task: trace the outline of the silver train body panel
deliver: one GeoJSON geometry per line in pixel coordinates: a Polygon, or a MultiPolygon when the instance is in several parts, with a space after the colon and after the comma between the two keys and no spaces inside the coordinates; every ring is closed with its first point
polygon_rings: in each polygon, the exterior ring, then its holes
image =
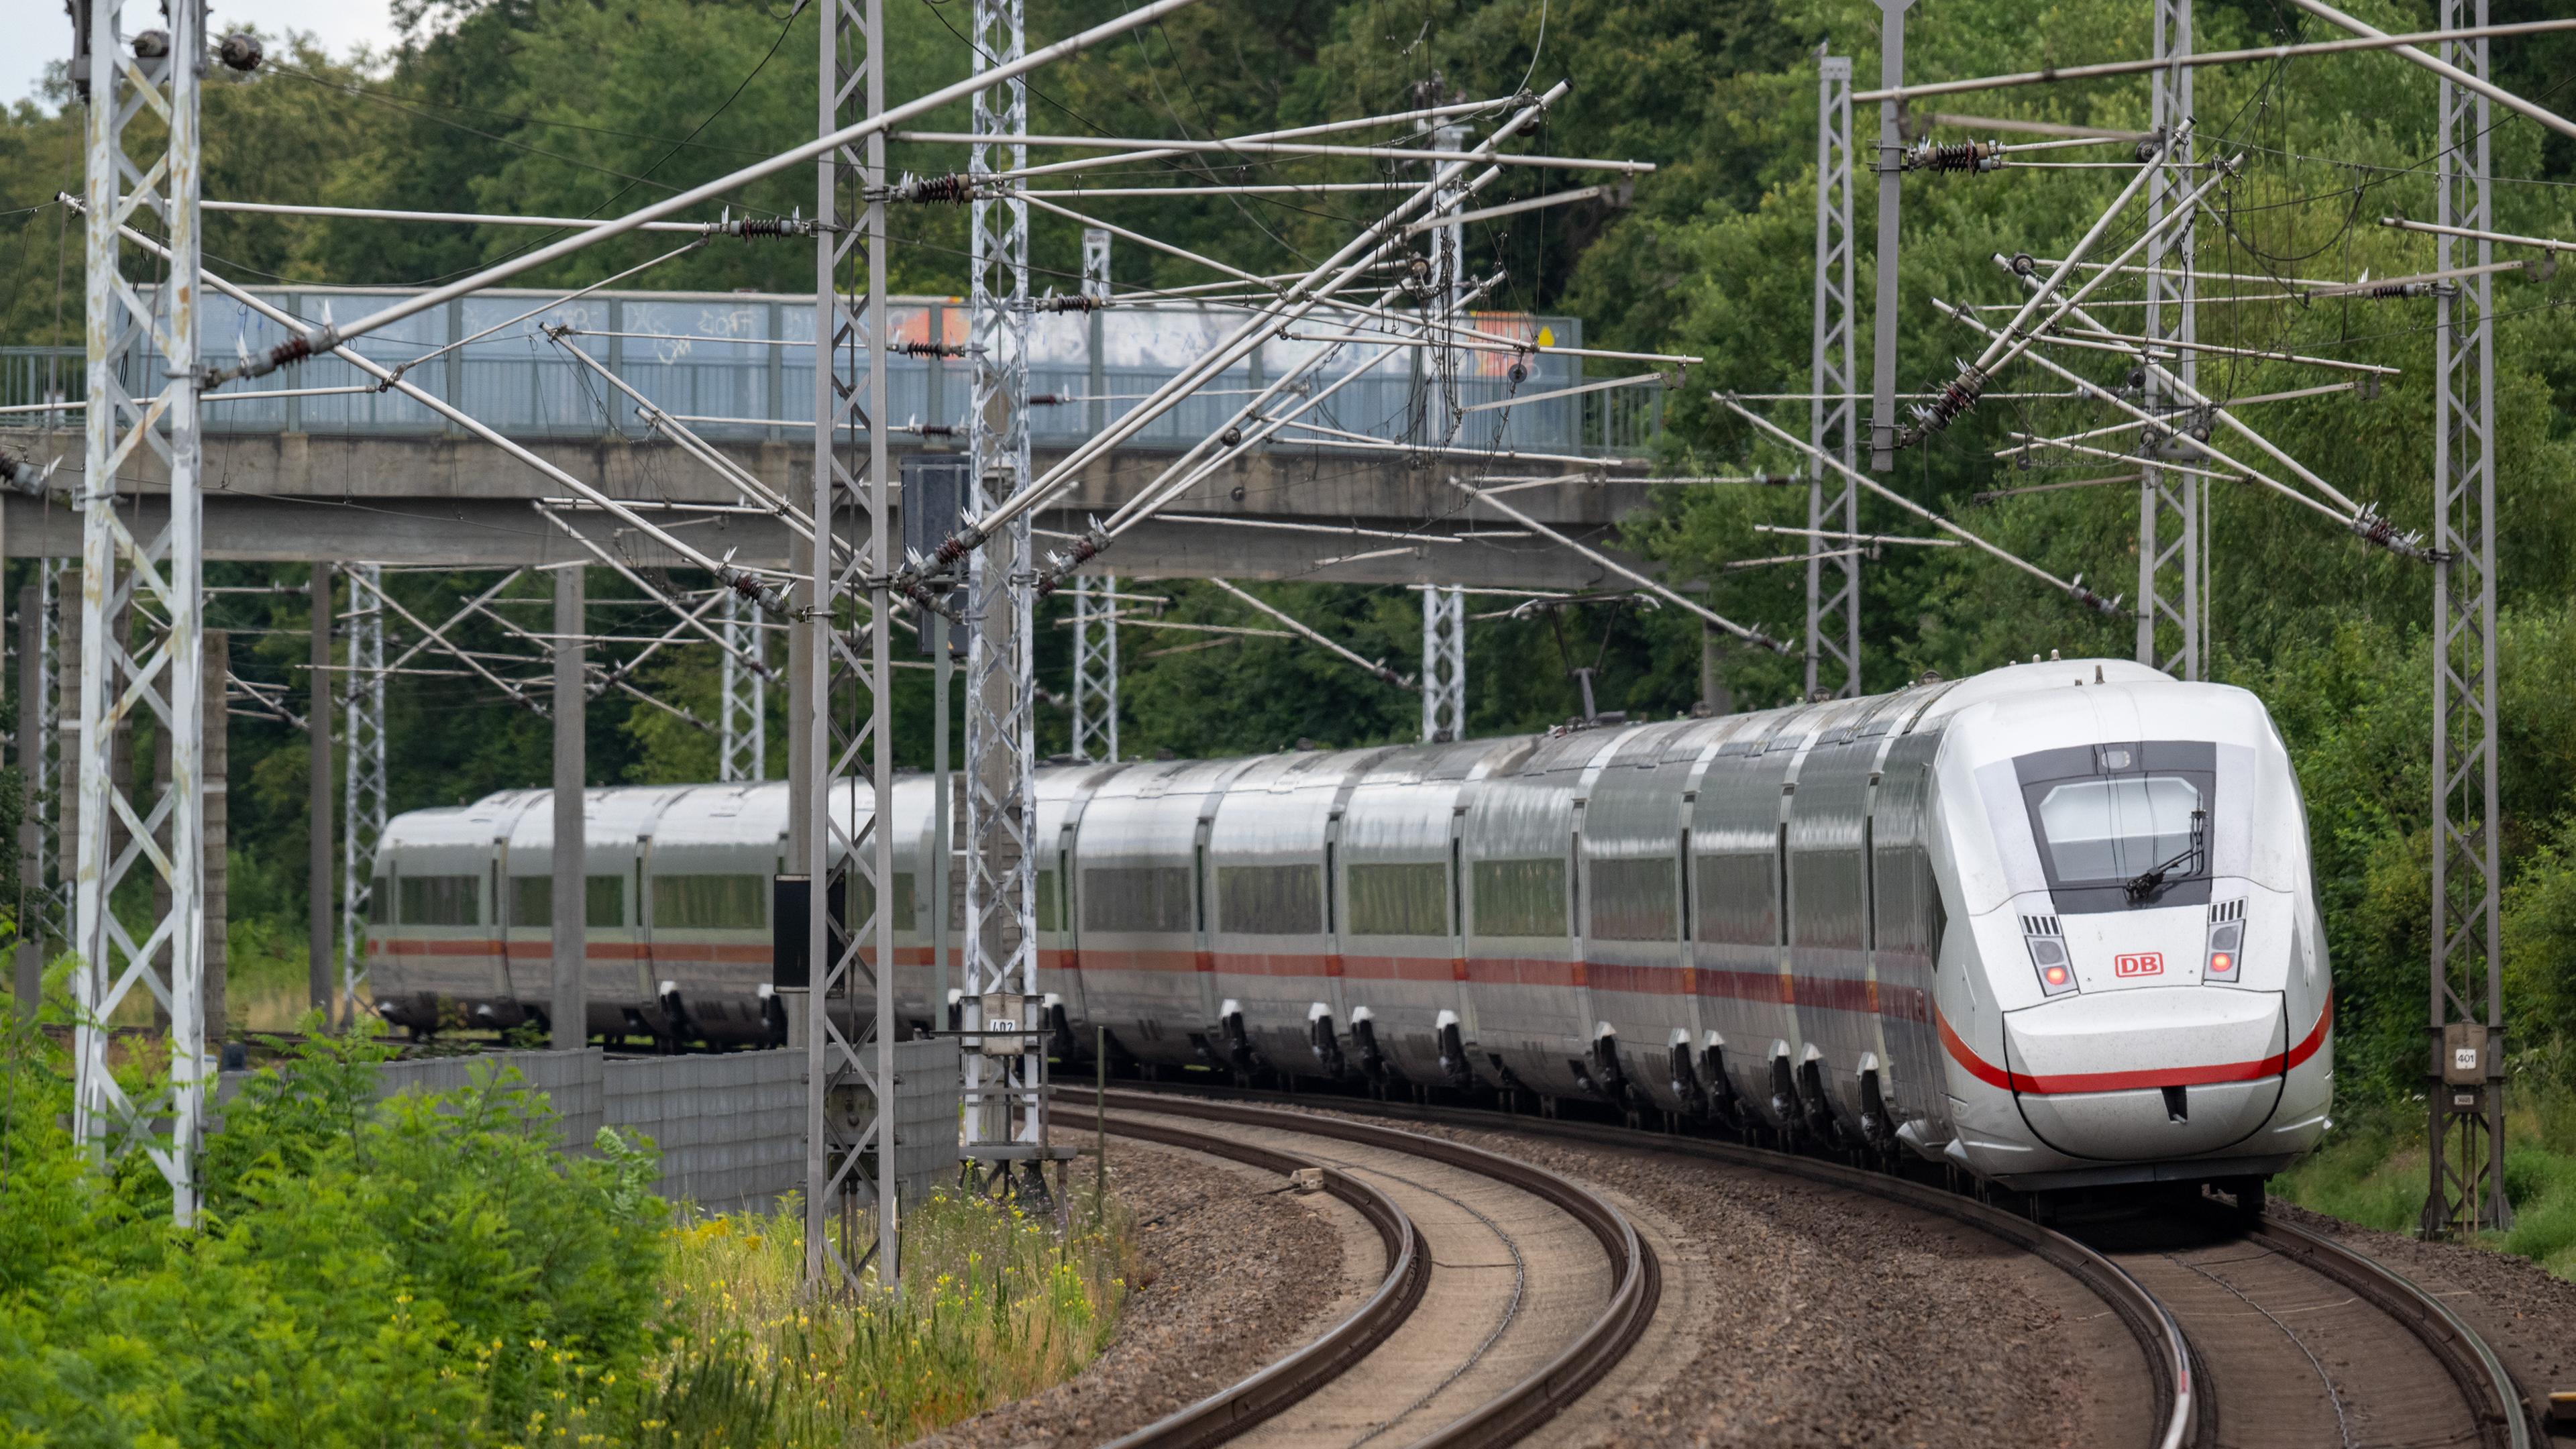
{"type": "MultiPolygon", "coordinates": [[[[2268,1174],[2316,1141],[2332,1100],[2331,986],[2295,776],[2259,701],[2118,660],[2026,664],[1869,698],[1554,736],[1041,770],[1036,833],[1039,979],[1062,1051],[1084,1054],[1100,1030],[1136,1061],[1592,1098],[1832,1141],[1901,1145],[2007,1187],[2038,1188],[2268,1174]]],[[[785,865],[786,791],[776,784],[592,790],[589,795],[591,1030],[742,1046],[773,1038],[784,1018],[768,996],[768,878],[785,865]]],[[[398,818],[388,829],[369,947],[380,1012],[400,1026],[528,1020],[550,997],[549,932],[532,904],[549,863],[550,797],[536,790],[398,818]]],[[[890,909],[899,1013],[929,1025],[962,988],[963,855],[950,868],[949,961],[933,961],[930,780],[897,781],[890,909]]],[[[866,817],[866,795],[836,787],[835,809],[866,817]]]]}

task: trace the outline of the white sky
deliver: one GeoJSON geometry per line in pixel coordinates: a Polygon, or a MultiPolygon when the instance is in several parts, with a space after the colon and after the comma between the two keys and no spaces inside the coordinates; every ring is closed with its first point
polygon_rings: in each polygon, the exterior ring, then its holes
{"type": "MultiPolygon", "coordinates": [[[[271,37],[290,30],[313,32],[335,56],[362,44],[384,46],[393,36],[388,0],[214,0],[208,27],[218,37],[228,29],[251,25],[271,37]]],[[[47,64],[68,59],[71,48],[71,26],[60,0],[0,0],[0,105],[35,96],[47,64]]],[[[127,0],[125,27],[131,33],[161,25],[161,7],[151,0],[127,0]]]]}

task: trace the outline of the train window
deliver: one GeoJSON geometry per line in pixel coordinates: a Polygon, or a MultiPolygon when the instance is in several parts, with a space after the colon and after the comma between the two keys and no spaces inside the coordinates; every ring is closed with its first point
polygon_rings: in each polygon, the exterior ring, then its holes
{"type": "Polygon", "coordinates": [[[1591,861],[1589,933],[1593,938],[1613,940],[1673,941],[1676,937],[1676,862],[1672,857],[1608,858],[1591,861]]]}
{"type": "Polygon", "coordinates": [[[403,925],[448,926],[471,926],[480,924],[480,877],[471,875],[403,877],[399,881],[398,921],[403,925]]]}
{"type": "Polygon", "coordinates": [[[1565,861],[1557,858],[1483,861],[1474,863],[1474,925],[1478,936],[1517,937],[1564,937],[1568,929],[1565,861]]]}
{"type": "Polygon", "coordinates": [[[764,929],[767,925],[768,881],[758,875],[659,875],[651,879],[651,902],[655,929],[764,929]]]}
{"type": "Polygon", "coordinates": [[[1358,935],[1409,936],[1442,936],[1451,929],[1448,870],[1441,862],[1350,864],[1347,868],[1349,930],[1358,935]]]}
{"type": "Polygon", "coordinates": [[[589,928],[618,928],[626,925],[623,877],[616,875],[593,875],[585,878],[585,925],[589,928]]]}
{"type": "Polygon", "coordinates": [[[1310,864],[1250,866],[1220,866],[1218,873],[1218,918],[1221,929],[1238,934],[1276,935],[1313,934],[1322,926],[1321,868],[1310,864]]]}
{"type": "MultiPolygon", "coordinates": [[[[2188,779],[2171,775],[2064,781],[2049,786],[2039,800],[2036,814],[2057,880],[2068,882],[2124,881],[2195,850],[2194,816],[2202,812],[2202,791],[2188,779]]],[[[2195,866],[2185,865],[2184,874],[2194,873],[2195,866]]]]}
{"type": "Polygon", "coordinates": [[[1702,854],[1698,859],[1696,916],[1697,940],[1756,946],[1777,944],[1775,860],[1768,853],[1759,855],[1702,854]]]}
{"type": "Polygon", "coordinates": [[[393,907],[395,899],[395,889],[391,877],[378,876],[374,878],[370,886],[367,909],[367,918],[370,925],[384,926],[393,924],[393,907]]]}
{"type": "MultiPolygon", "coordinates": [[[[872,883],[859,871],[851,868],[841,875],[851,893],[841,918],[844,923],[859,923],[863,930],[872,920],[876,899],[872,883]]],[[[908,872],[897,872],[892,896],[890,928],[898,933],[916,930],[916,907],[913,875],[908,872]]]]}
{"type": "Polygon", "coordinates": [[[1837,849],[1809,849],[1797,851],[1794,860],[1795,939],[1802,946],[1858,950],[1862,946],[1865,933],[1861,918],[1864,891],[1863,862],[1859,852],[1837,849]]]}
{"type": "MultiPolygon", "coordinates": [[[[509,925],[518,928],[549,929],[552,924],[552,876],[511,876],[509,892],[509,925]]],[[[593,875],[585,878],[585,928],[619,928],[625,926],[623,878],[615,875],[593,875]]]]}
{"type": "Polygon", "coordinates": [[[1082,881],[1083,930],[1186,934],[1193,929],[1192,872],[1187,866],[1122,866],[1085,868],[1082,881]]]}
{"type": "Polygon", "coordinates": [[[1047,932],[1060,931],[1062,917],[1058,906],[1057,893],[1059,876],[1053,868],[1041,868],[1037,873],[1035,885],[1036,930],[1047,932]]]}

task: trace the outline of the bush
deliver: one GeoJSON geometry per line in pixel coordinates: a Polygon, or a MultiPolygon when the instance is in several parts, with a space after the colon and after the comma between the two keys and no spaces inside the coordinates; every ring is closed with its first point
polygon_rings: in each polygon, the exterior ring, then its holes
{"type": "Polygon", "coordinates": [[[658,1348],[663,1205],[650,1194],[652,1154],[603,1131],[596,1159],[566,1159],[553,1152],[551,1110],[510,1076],[481,1073],[458,1092],[374,1102],[374,1046],[313,1036],[228,1105],[202,1159],[205,1210],[196,1229],[174,1228],[159,1174],[135,1156],[109,1175],[88,1174],[57,1117],[69,1110],[68,1064],[60,1050],[24,1023],[11,1023],[0,1099],[0,1427],[0,1442],[120,1445],[516,1444],[548,1435],[550,1424],[627,1419],[642,1399],[642,1366],[658,1348]]]}

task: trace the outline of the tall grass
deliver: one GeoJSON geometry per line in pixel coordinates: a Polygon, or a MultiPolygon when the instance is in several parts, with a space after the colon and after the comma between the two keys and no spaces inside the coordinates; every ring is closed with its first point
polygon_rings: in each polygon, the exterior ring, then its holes
{"type": "Polygon", "coordinates": [[[1025,1396],[1077,1374],[1106,1343],[1124,1294],[1128,1247],[1124,1220],[1116,1213],[1080,1212],[1069,1229],[1004,1204],[941,1195],[905,1214],[902,1292],[815,1299],[803,1292],[800,1217],[792,1205],[775,1214],[717,1216],[673,1229],[667,1283],[674,1340],[635,1439],[645,1446],[782,1446],[786,1448],[899,1445],[1000,1403],[1025,1396]]]}
{"type": "MultiPolygon", "coordinates": [[[[2428,1187],[2428,1159],[2423,1139],[2424,1121],[2417,1113],[2370,1112],[2339,1128],[2319,1151],[2274,1182],[2274,1190],[2289,1201],[2335,1217],[2388,1231],[2410,1233],[2417,1230],[2428,1187]]],[[[2505,1184],[2517,1220],[2510,1233],[2478,1235],[2485,1246],[2531,1258],[2556,1276],[2576,1282],[2576,1092],[2548,1083],[2507,1097],[2505,1184]]]]}

